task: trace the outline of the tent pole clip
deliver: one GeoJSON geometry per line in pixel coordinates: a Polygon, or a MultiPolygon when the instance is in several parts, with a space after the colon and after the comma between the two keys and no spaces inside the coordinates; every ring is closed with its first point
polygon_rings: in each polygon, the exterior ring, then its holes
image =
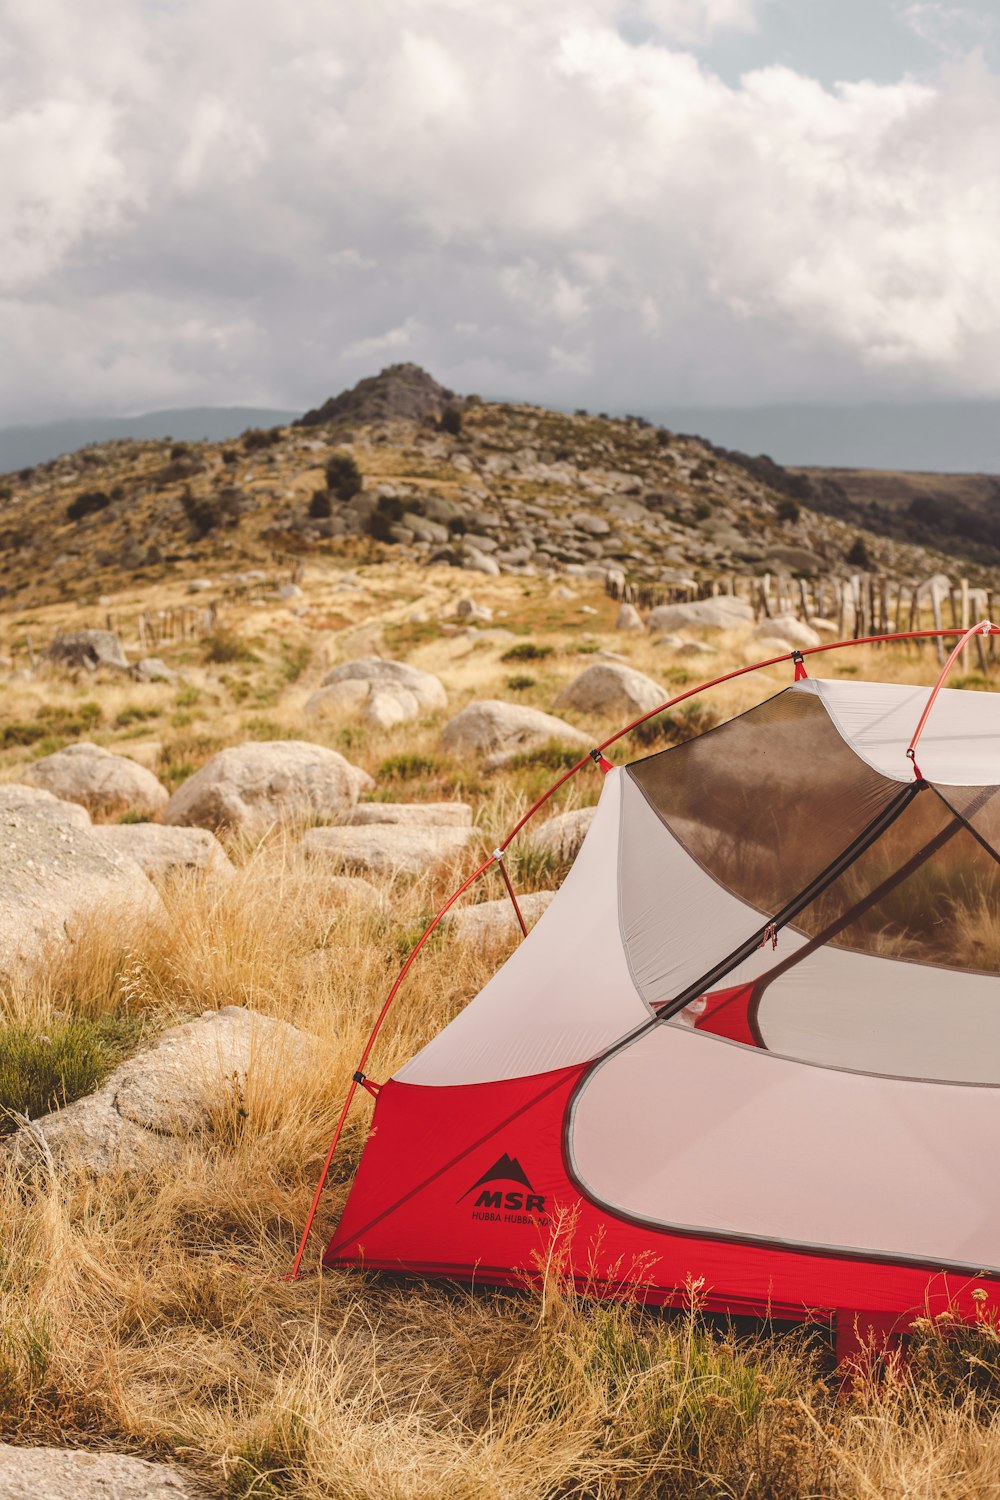
{"type": "Polygon", "coordinates": [[[603,774],[607,774],[613,767],[611,763],[606,759],[599,748],[594,748],[589,752],[590,757],[601,770],[603,774]]]}
{"type": "Polygon", "coordinates": [[[791,652],[790,658],[794,665],[794,680],[798,681],[807,679],[808,675],[801,650],[796,649],[791,652]]]}
{"type": "Polygon", "coordinates": [[[367,1091],[373,1098],[377,1098],[381,1086],[370,1079],[362,1072],[359,1070],[353,1074],[353,1081],[367,1091]]]}

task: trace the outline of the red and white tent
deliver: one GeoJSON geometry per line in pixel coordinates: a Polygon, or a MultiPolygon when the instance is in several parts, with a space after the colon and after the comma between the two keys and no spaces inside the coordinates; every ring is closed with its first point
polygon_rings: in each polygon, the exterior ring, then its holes
{"type": "Polygon", "coordinates": [[[1000,696],[943,689],[918,746],[919,767],[906,751],[929,690],[867,682],[804,680],[699,738],[607,772],[594,821],[579,856],[546,913],[486,987],[447,1028],[378,1090],[373,1124],[349,1198],[323,1262],[513,1285],[533,1275],[554,1253],[588,1292],[674,1303],[695,1280],[708,1307],[800,1320],[816,1309],[887,1326],[947,1305],[967,1317],[1000,1294],[1000,1204],[992,1179],[1000,1133],[1000,696]]]}

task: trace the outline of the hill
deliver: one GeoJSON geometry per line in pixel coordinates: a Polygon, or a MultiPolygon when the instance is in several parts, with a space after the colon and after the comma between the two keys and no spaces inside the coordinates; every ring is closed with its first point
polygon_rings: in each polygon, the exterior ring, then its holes
{"type": "Polygon", "coordinates": [[[0,429],[0,472],[20,470],[91,445],[116,440],[222,440],[234,437],[251,426],[268,426],[292,420],[294,413],[266,408],[244,407],[198,407],[155,411],[128,418],[90,418],[66,419],[42,424],[12,426],[0,429]]]}
{"type": "Polygon", "coordinates": [[[235,443],[115,440],[27,469],[0,482],[0,550],[4,597],[19,606],[66,598],[93,599],[131,585],[210,574],[229,577],[314,556],[377,557],[386,546],[417,562],[444,562],[485,572],[568,571],[603,577],[610,566],[649,586],[690,578],[706,582],[737,572],[827,573],[867,563],[901,578],[918,579],[941,568],[938,552],[869,533],[859,540],[857,523],[823,509],[811,493],[801,501],[788,493],[788,473],[653,426],[642,419],[563,414],[530,405],[453,399],[422,372],[404,366],[406,398],[427,408],[422,416],[378,416],[398,404],[401,367],[393,367],[324,408],[357,414],[354,420],[249,430],[235,443]]]}

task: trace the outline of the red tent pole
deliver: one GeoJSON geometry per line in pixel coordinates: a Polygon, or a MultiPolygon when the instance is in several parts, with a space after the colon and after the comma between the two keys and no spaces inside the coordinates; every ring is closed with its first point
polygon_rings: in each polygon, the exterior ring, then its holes
{"type": "Polygon", "coordinates": [[[955,662],[970,639],[976,635],[1000,634],[1000,628],[988,620],[984,620],[964,632],[948,657],[933,687],[909,745],[905,753],[912,763],[915,776],[921,780],[921,775],[915,759],[916,747],[941,689],[955,662]]]}
{"type": "Polygon", "coordinates": [[[398,991],[421,949],[448,910],[465,891],[494,861],[496,855],[492,855],[464,881],[440,909],[412,949],[401,969],[372,1028],[350,1085],[336,1125],[334,1134],[322,1168],[290,1275],[290,1279],[297,1278],[307,1243],[336,1150],[349,1110],[358,1086],[365,1083],[364,1070],[375,1042],[398,991]]]}
{"type": "MultiPolygon", "coordinates": [[[[524,814],[490,857],[459,886],[433,919],[411,951],[389,993],[372,1029],[346,1096],[312,1201],[289,1280],[297,1277],[331,1164],[357,1087],[365,1084],[364,1069],[382,1025],[403,982],[418,954],[449,908],[503,853],[518,833],[547,800],[593,758],[590,751],[552,784],[524,814]]],[[[953,628],[882,634],[801,648],[739,668],[687,690],[637,718],[595,747],[600,753],[643,723],[689,698],[752,672],[787,662],[797,665],[796,658],[866,644],[962,635],[933,691],[911,746],[915,745],[944,677],[966,641],[983,627],[978,626],[966,632],[953,628]]],[[[523,931],[525,925],[508,882],[523,931]]],[[[1000,627],[989,626],[989,633],[1000,633],[1000,627]]],[[[501,872],[506,876],[501,860],[501,872]]]]}

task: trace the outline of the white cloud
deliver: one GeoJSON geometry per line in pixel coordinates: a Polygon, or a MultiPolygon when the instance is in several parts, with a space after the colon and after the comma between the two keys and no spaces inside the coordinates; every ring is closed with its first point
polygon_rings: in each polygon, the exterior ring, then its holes
{"type": "Polygon", "coordinates": [[[147,0],[0,0],[0,280],[9,358],[0,372],[0,421],[71,408],[253,399],[306,405],[391,358],[421,358],[451,386],[632,410],[669,402],[941,391],[999,395],[1000,278],[994,250],[1000,236],[1000,83],[977,58],[959,63],[931,84],[842,85],[832,92],[783,66],[764,67],[730,87],[700,65],[696,45],[708,34],[758,24],[761,0],[380,0],[351,8],[317,0],[176,0],[153,7],[147,0]]]}

